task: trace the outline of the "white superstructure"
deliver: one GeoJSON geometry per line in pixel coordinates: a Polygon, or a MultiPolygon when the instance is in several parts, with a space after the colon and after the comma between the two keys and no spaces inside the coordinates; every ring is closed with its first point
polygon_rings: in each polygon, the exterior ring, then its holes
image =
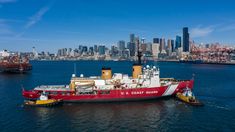
{"type": "MultiPolygon", "coordinates": [[[[128,76],[127,74],[118,73],[114,73],[110,79],[102,79],[102,77],[98,76],[84,77],[82,73],[79,78],[74,74],[72,75],[71,82],[69,86],[67,85],[43,86],[39,86],[34,89],[39,90],[56,91],[54,90],[63,91],[74,90],[77,92],[89,92],[95,90],[107,90],[120,89],[151,88],[155,88],[163,86],[168,86],[168,88],[163,95],[168,96],[166,95],[171,95],[177,87],[179,83],[171,83],[173,82],[172,78],[160,79],[160,69],[155,66],[151,66],[147,65],[146,67],[142,68],[142,74],[139,74],[137,78],[133,78],[132,76],[128,76]]],[[[106,74],[108,73],[103,73],[106,74]]]]}
{"type": "Polygon", "coordinates": [[[99,77],[91,77],[87,78],[79,77],[75,77],[74,74],[70,82],[74,82],[76,89],[82,88],[86,88],[86,89],[90,88],[99,89],[119,89],[138,88],[142,88],[140,87],[147,88],[145,87],[151,88],[155,88],[161,86],[160,79],[159,74],[160,76],[160,73],[159,68],[158,68],[154,66],[150,67],[148,64],[147,66],[143,68],[143,73],[138,76],[138,78],[133,78],[129,76],[126,74],[118,73],[114,73],[111,79],[105,79],[105,80],[99,77]]]}

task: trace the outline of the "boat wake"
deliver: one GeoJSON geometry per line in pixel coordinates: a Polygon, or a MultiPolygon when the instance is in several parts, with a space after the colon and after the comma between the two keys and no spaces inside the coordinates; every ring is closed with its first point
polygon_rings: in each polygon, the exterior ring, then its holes
{"type": "Polygon", "coordinates": [[[222,99],[235,99],[235,96],[230,96],[232,97],[226,96],[214,96],[210,95],[212,96],[208,95],[197,95],[197,97],[204,98],[209,98],[222,99]]]}
{"type": "Polygon", "coordinates": [[[211,102],[207,102],[207,106],[212,107],[219,109],[225,110],[229,110],[231,109],[226,106],[223,106],[214,104],[211,102]]]}

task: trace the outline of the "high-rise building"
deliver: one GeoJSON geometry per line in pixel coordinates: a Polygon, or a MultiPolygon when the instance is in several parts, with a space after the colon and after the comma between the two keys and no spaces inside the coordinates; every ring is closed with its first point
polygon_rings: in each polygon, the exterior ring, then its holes
{"type": "Polygon", "coordinates": [[[98,46],[96,45],[94,45],[94,52],[97,53],[98,51],[98,46]]]}
{"type": "Polygon", "coordinates": [[[135,56],[139,55],[138,54],[138,50],[140,50],[140,43],[136,43],[139,42],[139,37],[135,37],[135,41],[134,39],[135,45],[135,56]]]}
{"type": "Polygon", "coordinates": [[[67,56],[67,48],[61,48],[63,49],[59,49],[57,53],[57,56],[67,56]]]}
{"type": "Polygon", "coordinates": [[[128,44],[128,48],[130,52],[130,56],[135,56],[135,46],[136,48],[135,43],[133,43],[129,42],[128,44]]]}
{"type": "Polygon", "coordinates": [[[152,50],[152,43],[151,42],[147,43],[146,50],[146,51],[151,52],[152,50]]]}
{"type": "Polygon", "coordinates": [[[105,47],[105,55],[109,55],[110,53],[110,49],[107,47],[105,47]]]}
{"type": "Polygon", "coordinates": [[[136,48],[136,41],[135,34],[130,34],[130,42],[127,43],[127,49],[129,49],[130,55],[131,56],[135,56],[136,48]]]}
{"type": "Polygon", "coordinates": [[[125,41],[124,40],[120,40],[119,42],[118,40],[117,46],[119,51],[124,51],[125,49],[125,41]]]}
{"type": "Polygon", "coordinates": [[[171,39],[168,39],[167,42],[167,52],[168,56],[170,56],[172,52],[172,46],[171,41],[172,43],[171,39]]]}
{"type": "Polygon", "coordinates": [[[129,49],[125,49],[122,54],[122,57],[127,58],[131,57],[130,56],[130,52],[129,49]]]}
{"type": "Polygon", "coordinates": [[[118,54],[118,48],[116,46],[112,45],[111,48],[111,56],[117,56],[118,54]]]}
{"type": "Polygon", "coordinates": [[[59,49],[58,52],[58,56],[65,56],[65,52],[63,51],[66,49],[63,48],[61,49],[59,49]]]}
{"type": "Polygon", "coordinates": [[[89,47],[89,53],[90,55],[94,55],[94,48],[93,47],[89,47]]]}
{"type": "Polygon", "coordinates": [[[99,55],[105,55],[105,46],[103,45],[99,45],[98,47],[98,51],[99,55]]]}
{"type": "Polygon", "coordinates": [[[79,48],[78,48],[81,52],[83,48],[83,45],[79,45],[79,48]]]}
{"type": "Polygon", "coordinates": [[[76,47],[74,50],[74,56],[78,56],[79,55],[79,51],[76,47]]]}
{"type": "Polygon", "coordinates": [[[135,43],[135,34],[130,34],[130,43],[135,43]]]}
{"type": "Polygon", "coordinates": [[[171,49],[171,39],[168,39],[167,42],[167,48],[170,49],[171,49]]]}
{"type": "Polygon", "coordinates": [[[87,46],[83,46],[82,49],[82,53],[87,52],[88,51],[88,47],[87,46]]]}
{"type": "Polygon", "coordinates": [[[63,56],[67,56],[67,50],[68,52],[67,48],[63,48],[63,49],[62,53],[63,51],[63,56]]]}
{"type": "Polygon", "coordinates": [[[175,44],[175,49],[179,49],[177,48],[182,47],[181,44],[181,36],[178,36],[177,34],[175,44]]]}
{"type": "Polygon", "coordinates": [[[183,30],[183,52],[189,52],[189,38],[188,27],[184,27],[183,30]]]}
{"type": "Polygon", "coordinates": [[[206,44],[205,47],[208,48],[210,47],[210,44],[206,44]]]}
{"type": "Polygon", "coordinates": [[[159,48],[160,44],[158,43],[153,43],[152,46],[152,54],[154,58],[154,59],[158,59],[158,54],[160,53],[159,48]]]}
{"type": "Polygon", "coordinates": [[[159,45],[159,38],[153,38],[153,43],[158,43],[159,45]]]}
{"type": "Polygon", "coordinates": [[[165,38],[160,38],[160,52],[161,52],[165,51],[165,38]]]}
{"type": "Polygon", "coordinates": [[[127,42],[126,47],[128,49],[130,49],[130,42],[127,42]]]}
{"type": "Polygon", "coordinates": [[[171,51],[174,52],[175,51],[174,44],[175,46],[175,42],[172,38],[171,43],[171,51]]]}
{"type": "Polygon", "coordinates": [[[69,57],[71,55],[72,49],[73,48],[68,48],[67,53],[66,53],[69,57]]]}
{"type": "Polygon", "coordinates": [[[146,53],[147,45],[146,43],[142,43],[140,46],[140,50],[144,53],[145,51],[146,53]]]}

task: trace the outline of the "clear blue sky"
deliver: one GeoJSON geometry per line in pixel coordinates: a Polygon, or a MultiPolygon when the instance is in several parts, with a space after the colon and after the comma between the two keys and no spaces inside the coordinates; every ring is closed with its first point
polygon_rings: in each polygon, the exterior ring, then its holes
{"type": "Polygon", "coordinates": [[[182,27],[186,26],[189,27],[190,33],[190,37],[198,43],[205,42],[203,43],[218,42],[225,43],[230,45],[235,44],[235,0],[0,0],[0,50],[4,49],[26,51],[31,51],[34,45],[38,51],[51,51],[56,52],[57,48],[69,47],[74,48],[81,44],[87,45],[100,44],[110,45],[115,43],[119,40],[129,40],[129,34],[134,33],[151,41],[153,37],[175,38],[176,35],[182,35],[182,27]]]}

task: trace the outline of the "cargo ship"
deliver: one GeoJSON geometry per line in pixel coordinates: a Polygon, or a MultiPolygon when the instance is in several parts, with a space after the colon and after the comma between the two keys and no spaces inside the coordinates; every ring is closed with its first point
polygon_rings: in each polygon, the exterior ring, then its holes
{"type": "Polygon", "coordinates": [[[155,66],[151,66],[147,65],[144,68],[141,63],[141,53],[138,49],[138,63],[133,64],[132,72],[132,76],[128,76],[127,74],[117,73],[112,74],[112,69],[108,67],[102,68],[101,72],[101,76],[96,76],[86,77],[82,74],[78,77],[73,73],[69,85],[43,85],[35,87],[33,90],[27,90],[23,89],[22,94],[24,98],[32,100],[39,98],[42,93],[46,93],[49,99],[59,99],[65,102],[105,102],[126,101],[147,100],[152,99],[156,99],[161,97],[172,96],[179,92],[183,91],[184,88],[188,88],[192,89],[194,84],[194,79],[186,80],[177,80],[173,78],[160,78],[160,69],[155,66]]]}
{"type": "Polygon", "coordinates": [[[6,53],[8,51],[4,51],[5,53],[4,53],[5,55],[1,57],[0,62],[0,72],[4,72],[19,73],[24,73],[29,71],[32,70],[32,66],[29,62],[28,56],[27,58],[26,56],[24,57],[16,55],[11,55],[6,53]]]}

